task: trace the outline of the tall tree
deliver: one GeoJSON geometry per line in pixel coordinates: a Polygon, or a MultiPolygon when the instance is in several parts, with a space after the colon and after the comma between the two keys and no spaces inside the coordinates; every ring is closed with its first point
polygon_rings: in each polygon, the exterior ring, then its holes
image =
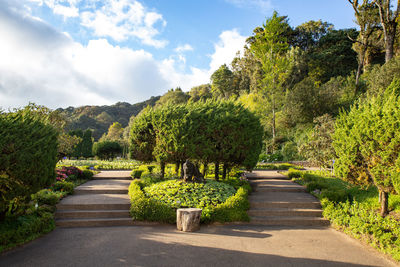
{"type": "Polygon", "coordinates": [[[355,47],[358,54],[358,66],[356,76],[356,85],[358,85],[360,76],[364,68],[366,61],[366,56],[368,48],[372,46],[372,35],[379,25],[379,12],[376,5],[374,5],[372,0],[363,0],[361,4],[359,0],[347,0],[352,6],[355,12],[356,22],[360,28],[359,35],[357,40],[351,40],[356,43],[355,47]]]}
{"type": "Polygon", "coordinates": [[[391,0],[374,0],[373,3],[377,5],[379,10],[381,25],[383,29],[385,45],[385,62],[387,62],[394,57],[394,45],[397,31],[398,23],[398,18],[400,10],[400,0],[397,0],[397,4],[392,11],[392,5],[391,0]]]}
{"type": "Polygon", "coordinates": [[[275,10],[272,17],[268,18],[263,26],[256,28],[253,32],[255,33],[246,41],[250,45],[250,49],[255,56],[261,63],[264,74],[260,87],[263,94],[268,98],[271,103],[272,123],[272,135],[273,143],[275,143],[276,135],[276,112],[283,102],[283,98],[285,91],[282,85],[290,72],[292,61],[289,44],[289,37],[292,31],[286,16],[279,16],[275,10]]]}
{"type": "Polygon", "coordinates": [[[227,99],[233,95],[237,94],[237,93],[233,85],[234,85],[234,76],[232,71],[228,68],[226,64],[223,64],[222,66],[211,75],[211,87],[213,95],[219,98],[223,98],[227,99]]]}

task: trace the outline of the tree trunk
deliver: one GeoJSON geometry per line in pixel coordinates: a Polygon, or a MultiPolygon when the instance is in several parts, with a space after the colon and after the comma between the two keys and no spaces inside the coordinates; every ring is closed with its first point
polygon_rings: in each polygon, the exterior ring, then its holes
{"type": "Polygon", "coordinates": [[[219,162],[217,162],[219,161],[215,162],[215,171],[214,169],[215,176],[215,180],[218,181],[219,179],[219,162]]]}
{"type": "Polygon", "coordinates": [[[177,161],[175,164],[175,174],[178,175],[179,174],[180,162],[181,161],[177,161]]]}
{"type": "Polygon", "coordinates": [[[185,162],[183,161],[181,161],[180,168],[181,166],[180,173],[180,179],[182,179],[183,181],[184,175],[184,170],[183,166],[185,162]]]}
{"type": "Polygon", "coordinates": [[[177,229],[181,231],[188,232],[192,232],[200,229],[200,221],[202,210],[197,208],[185,208],[181,209],[177,209],[177,229]]]}
{"type": "Polygon", "coordinates": [[[223,164],[223,168],[222,179],[225,180],[226,179],[227,169],[227,164],[225,163],[223,164]]]}
{"type": "Polygon", "coordinates": [[[203,164],[203,176],[206,177],[208,167],[208,163],[207,162],[203,164]]]}
{"type": "MultiPolygon", "coordinates": [[[[386,63],[392,59],[394,55],[394,46],[395,36],[392,35],[392,33],[389,33],[385,41],[385,61],[386,63]]],[[[395,32],[394,33],[395,35],[395,32]]]]}
{"type": "Polygon", "coordinates": [[[360,52],[359,57],[358,67],[356,75],[356,87],[357,87],[359,83],[359,79],[364,68],[365,61],[365,57],[367,50],[367,44],[362,44],[362,47],[360,52]]]}
{"type": "Polygon", "coordinates": [[[162,161],[160,163],[161,177],[161,179],[164,179],[165,175],[165,163],[166,162],[162,161]]]}
{"type": "Polygon", "coordinates": [[[386,217],[389,213],[388,208],[388,200],[389,196],[388,192],[381,191],[379,188],[380,201],[381,207],[381,215],[382,217],[386,217]]]}

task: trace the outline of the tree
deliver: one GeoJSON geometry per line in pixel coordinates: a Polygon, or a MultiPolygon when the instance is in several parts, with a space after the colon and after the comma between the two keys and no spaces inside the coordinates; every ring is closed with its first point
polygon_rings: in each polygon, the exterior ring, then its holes
{"type": "Polygon", "coordinates": [[[282,85],[290,72],[292,62],[289,44],[289,36],[291,32],[287,17],[283,16],[278,16],[278,14],[275,10],[272,17],[268,18],[262,28],[259,27],[254,30],[254,34],[247,41],[254,56],[260,61],[264,75],[261,85],[261,92],[271,101],[272,123],[272,135],[273,143],[275,143],[276,135],[276,113],[278,109],[282,104],[284,93],[284,89],[282,85]]]}
{"type": "Polygon", "coordinates": [[[322,37],[329,33],[334,29],[333,25],[327,22],[322,22],[321,20],[315,21],[311,20],[298,26],[294,29],[293,36],[290,40],[291,45],[299,48],[304,51],[308,51],[315,47],[318,43],[322,37]]]}
{"type": "Polygon", "coordinates": [[[397,30],[398,24],[398,20],[400,9],[400,0],[397,0],[397,4],[394,10],[391,9],[392,5],[391,4],[392,0],[374,0],[373,3],[378,6],[381,25],[383,29],[385,45],[385,62],[389,62],[393,58],[394,54],[394,45],[396,37],[397,30]]]}
{"type": "Polygon", "coordinates": [[[192,102],[196,102],[202,100],[204,101],[208,99],[212,98],[211,87],[211,85],[209,84],[205,84],[197,86],[196,86],[192,88],[191,89],[188,94],[190,95],[190,101],[192,102]]]}
{"type": "Polygon", "coordinates": [[[211,87],[213,95],[219,98],[229,99],[232,95],[237,95],[237,93],[234,87],[233,88],[234,77],[233,72],[228,68],[226,64],[224,64],[219,67],[219,69],[214,72],[211,76],[211,87]]]}
{"type": "Polygon", "coordinates": [[[143,109],[133,121],[130,127],[129,143],[130,145],[130,158],[145,162],[151,162],[155,160],[153,153],[156,142],[154,130],[152,122],[152,108],[148,107],[143,109]]]}
{"type": "Polygon", "coordinates": [[[78,158],[82,156],[82,149],[83,131],[80,129],[76,129],[78,130],[70,131],[68,134],[72,137],[78,138],[79,142],[74,146],[71,156],[74,157],[78,158]]]}
{"type": "Polygon", "coordinates": [[[106,136],[106,139],[112,141],[121,141],[123,138],[123,132],[124,130],[120,122],[115,122],[109,127],[108,132],[106,136]]]}
{"type": "Polygon", "coordinates": [[[97,142],[93,144],[93,155],[98,157],[101,159],[105,160],[109,160],[113,159],[118,155],[120,155],[123,151],[122,147],[121,146],[118,142],[110,141],[104,141],[100,142],[97,142]]]}
{"type": "Polygon", "coordinates": [[[88,130],[84,131],[82,139],[82,155],[85,159],[86,158],[92,157],[92,151],[93,143],[92,136],[92,132],[90,129],[86,129],[88,130]]]}
{"type": "Polygon", "coordinates": [[[171,89],[160,98],[156,103],[156,107],[163,106],[161,105],[176,104],[183,104],[187,102],[188,101],[190,97],[187,93],[183,92],[181,88],[177,87],[179,88],[173,89],[171,89]]]}
{"type": "Polygon", "coordinates": [[[398,134],[398,125],[400,125],[400,80],[394,80],[383,94],[371,98],[363,102],[359,101],[348,113],[342,113],[338,118],[335,127],[334,140],[333,145],[338,158],[335,163],[335,170],[338,175],[344,179],[357,184],[375,184],[379,191],[379,198],[381,205],[381,215],[385,217],[388,213],[388,201],[389,193],[395,192],[400,193],[400,176],[398,169],[400,166],[400,137],[398,134]]]}
{"type": "Polygon", "coordinates": [[[321,167],[327,167],[331,166],[332,161],[334,158],[334,150],[332,146],[332,136],[334,129],[335,122],[329,114],[325,114],[325,115],[318,117],[314,120],[315,125],[313,130],[308,138],[308,142],[300,146],[300,153],[306,158],[313,163],[321,167]]]}
{"type": "Polygon", "coordinates": [[[352,48],[353,42],[348,38],[356,39],[359,33],[354,29],[348,29],[346,30],[334,30],[323,36],[319,41],[315,48],[308,53],[308,76],[312,78],[318,86],[328,81],[333,77],[350,75],[352,71],[356,70],[358,65],[356,52],[352,48]]]}
{"type": "Polygon", "coordinates": [[[358,54],[358,66],[356,76],[356,85],[359,85],[359,80],[361,73],[364,69],[366,61],[366,57],[367,51],[372,45],[371,37],[378,27],[379,22],[378,15],[378,11],[372,0],[363,0],[362,4],[357,0],[348,0],[352,6],[355,12],[356,22],[360,28],[359,35],[357,40],[351,40],[356,43],[355,47],[358,54]]]}

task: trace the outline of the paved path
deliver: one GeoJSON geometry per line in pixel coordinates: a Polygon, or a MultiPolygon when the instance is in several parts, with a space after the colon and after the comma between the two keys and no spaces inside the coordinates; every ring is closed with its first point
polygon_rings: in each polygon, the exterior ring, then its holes
{"type": "Polygon", "coordinates": [[[0,256],[0,267],[27,266],[86,266],[230,266],[337,266],[396,266],[369,247],[365,247],[358,242],[330,228],[303,228],[241,225],[239,226],[202,226],[199,232],[191,233],[178,232],[174,226],[132,226],[110,227],[76,228],[58,228],[47,235],[21,247],[0,256]]]}

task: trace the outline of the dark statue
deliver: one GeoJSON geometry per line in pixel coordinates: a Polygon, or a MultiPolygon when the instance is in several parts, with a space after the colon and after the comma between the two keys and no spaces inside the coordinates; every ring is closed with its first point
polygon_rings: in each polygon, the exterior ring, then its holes
{"type": "Polygon", "coordinates": [[[196,166],[191,162],[187,159],[185,163],[183,165],[183,169],[184,173],[183,180],[186,182],[195,182],[200,183],[204,182],[204,178],[202,174],[201,174],[196,166]]]}

